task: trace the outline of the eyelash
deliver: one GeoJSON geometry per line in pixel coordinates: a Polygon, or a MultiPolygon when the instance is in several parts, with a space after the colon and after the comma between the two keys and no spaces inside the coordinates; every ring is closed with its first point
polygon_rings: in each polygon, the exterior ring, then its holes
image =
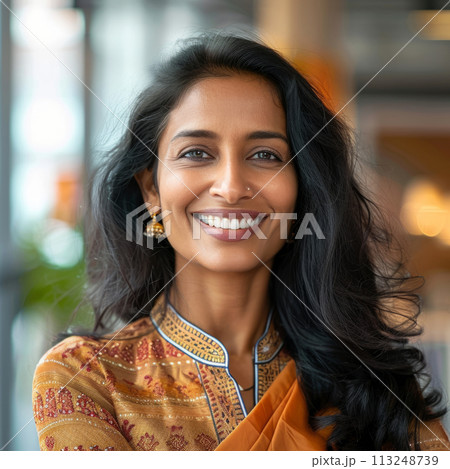
{"type": "MultiPolygon", "coordinates": [[[[282,159],[275,153],[271,151],[264,150],[260,150],[252,155],[253,156],[263,153],[267,154],[271,156],[273,156],[277,159],[263,158],[257,158],[258,160],[265,161],[282,161],[282,159]]],[[[193,149],[185,152],[181,154],[179,158],[185,158],[198,161],[202,160],[206,160],[206,158],[198,157],[187,157],[186,155],[190,153],[196,152],[200,152],[205,154],[209,154],[205,151],[200,149],[193,149]]]]}

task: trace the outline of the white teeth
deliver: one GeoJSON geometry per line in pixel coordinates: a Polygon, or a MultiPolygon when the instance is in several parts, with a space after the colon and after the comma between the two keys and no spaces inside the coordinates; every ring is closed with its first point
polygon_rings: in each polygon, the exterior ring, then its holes
{"type": "Polygon", "coordinates": [[[231,219],[230,222],[229,228],[232,229],[238,229],[240,226],[239,220],[235,219],[231,219]]]}
{"type": "Polygon", "coordinates": [[[241,229],[248,228],[249,226],[249,225],[245,219],[244,218],[240,220],[239,226],[241,229]]]}
{"type": "Polygon", "coordinates": [[[205,223],[213,227],[225,229],[246,229],[257,224],[264,218],[264,214],[259,214],[254,220],[251,217],[239,219],[233,218],[223,218],[216,216],[211,215],[197,214],[198,218],[205,223]]]}

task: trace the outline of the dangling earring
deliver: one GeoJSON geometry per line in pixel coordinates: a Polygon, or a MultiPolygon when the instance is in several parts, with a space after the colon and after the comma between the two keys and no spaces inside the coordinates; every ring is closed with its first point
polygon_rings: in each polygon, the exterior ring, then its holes
{"type": "Polygon", "coordinates": [[[158,210],[158,211],[152,214],[152,220],[146,226],[146,228],[143,234],[148,237],[151,237],[158,238],[164,234],[164,228],[162,224],[156,221],[156,217],[161,213],[161,210],[158,210]]]}

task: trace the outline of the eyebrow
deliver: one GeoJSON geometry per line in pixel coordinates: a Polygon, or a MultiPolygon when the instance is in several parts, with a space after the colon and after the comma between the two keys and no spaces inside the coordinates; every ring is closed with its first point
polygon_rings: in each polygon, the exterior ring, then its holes
{"type": "MultiPolygon", "coordinates": [[[[187,130],[181,131],[174,136],[171,140],[171,142],[176,139],[184,137],[203,138],[217,139],[219,135],[212,131],[199,129],[197,130],[187,130]]],[[[287,144],[289,144],[286,136],[280,133],[272,131],[255,131],[247,135],[247,139],[251,140],[264,139],[279,139],[283,140],[287,144]]]]}

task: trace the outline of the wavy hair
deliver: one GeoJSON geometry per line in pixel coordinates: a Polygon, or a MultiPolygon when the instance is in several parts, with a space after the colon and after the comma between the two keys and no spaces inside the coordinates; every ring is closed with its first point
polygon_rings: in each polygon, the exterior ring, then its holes
{"type": "Polygon", "coordinates": [[[424,355],[408,341],[421,333],[416,320],[422,308],[417,292],[417,277],[410,277],[381,212],[357,177],[355,153],[351,133],[339,117],[334,116],[314,87],[280,54],[258,41],[233,35],[207,34],[183,42],[181,47],[156,70],[151,85],[140,94],[132,110],[127,131],[98,167],[91,182],[86,227],[88,289],[85,297],[92,304],[96,319],[93,335],[111,330],[114,320],[130,321],[147,315],[157,294],[163,289],[166,302],[174,269],[174,251],[167,239],[150,249],[126,240],[126,215],[144,202],[134,175],[144,168],[152,169],[157,190],[157,151],[159,138],[167,123],[169,114],[189,88],[203,78],[245,72],[261,76],[275,86],[285,111],[288,138],[298,179],[297,213],[299,221],[305,213],[313,213],[327,240],[309,236],[285,244],[276,256],[269,285],[271,299],[277,312],[276,324],[296,365],[300,384],[307,401],[311,426],[315,429],[333,425],[328,448],[347,450],[411,449],[408,442],[414,441],[413,449],[419,449],[418,432],[420,420],[428,421],[443,415],[440,392],[427,390],[430,379],[425,372],[424,355]],[[338,409],[333,415],[319,415],[326,408],[338,409]]]}

